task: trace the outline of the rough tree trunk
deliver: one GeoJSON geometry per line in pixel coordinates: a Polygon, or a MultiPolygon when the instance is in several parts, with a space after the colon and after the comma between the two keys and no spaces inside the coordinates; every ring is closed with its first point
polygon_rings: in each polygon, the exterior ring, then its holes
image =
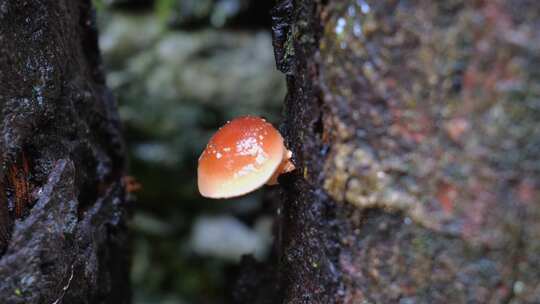
{"type": "Polygon", "coordinates": [[[3,173],[0,194],[0,303],[126,303],[130,301],[128,273],[129,254],[126,241],[124,188],[121,182],[124,168],[122,143],[115,102],[105,85],[97,45],[96,26],[90,0],[21,1],[16,0],[0,0],[0,104],[2,108],[1,151],[3,173]]]}
{"type": "Polygon", "coordinates": [[[540,2],[527,0],[449,1],[286,0],[280,2],[274,13],[274,36],[278,67],[288,75],[285,130],[299,170],[285,180],[279,256],[278,286],[282,303],[540,303],[540,72],[540,2]]]}

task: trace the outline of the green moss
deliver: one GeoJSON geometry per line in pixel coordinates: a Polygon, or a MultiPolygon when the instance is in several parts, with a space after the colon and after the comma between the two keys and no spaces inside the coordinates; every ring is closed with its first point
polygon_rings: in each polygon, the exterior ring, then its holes
{"type": "Polygon", "coordinates": [[[156,0],[154,6],[155,4],[155,10],[160,20],[164,23],[168,21],[176,8],[178,1],[176,0],[156,0]]]}

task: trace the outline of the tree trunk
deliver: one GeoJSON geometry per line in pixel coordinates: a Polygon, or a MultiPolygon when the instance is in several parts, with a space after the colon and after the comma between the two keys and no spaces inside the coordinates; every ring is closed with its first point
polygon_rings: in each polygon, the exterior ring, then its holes
{"type": "Polygon", "coordinates": [[[126,202],[122,178],[124,170],[124,151],[114,99],[105,85],[98,48],[94,14],[89,0],[21,1],[0,0],[0,103],[2,108],[1,151],[3,173],[0,195],[0,298],[2,303],[126,303],[130,302],[128,270],[129,254],[125,224],[126,202]]]}
{"type": "Polygon", "coordinates": [[[284,0],[274,11],[274,43],[278,67],[287,74],[288,84],[284,129],[298,169],[295,174],[281,179],[284,189],[284,203],[280,211],[279,268],[276,277],[282,303],[540,303],[540,53],[540,5],[537,1],[515,0],[476,1],[450,1],[284,0]]]}

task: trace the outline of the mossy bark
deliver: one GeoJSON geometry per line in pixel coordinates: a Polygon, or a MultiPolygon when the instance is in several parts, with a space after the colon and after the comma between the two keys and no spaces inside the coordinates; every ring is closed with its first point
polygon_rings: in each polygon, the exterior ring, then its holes
{"type": "Polygon", "coordinates": [[[288,75],[288,95],[286,99],[284,131],[298,169],[293,175],[283,177],[284,201],[280,213],[278,246],[279,266],[277,280],[282,303],[540,303],[540,46],[540,2],[524,0],[470,1],[447,1],[289,0],[280,2],[274,13],[274,43],[278,67],[288,75]]]}
{"type": "Polygon", "coordinates": [[[128,270],[129,255],[125,223],[126,203],[122,177],[124,173],[123,148],[115,102],[105,84],[98,50],[94,15],[90,0],[30,1],[0,0],[0,79],[1,133],[2,180],[0,191],[0,303],[126,303],[130,302],[128,270]]]}

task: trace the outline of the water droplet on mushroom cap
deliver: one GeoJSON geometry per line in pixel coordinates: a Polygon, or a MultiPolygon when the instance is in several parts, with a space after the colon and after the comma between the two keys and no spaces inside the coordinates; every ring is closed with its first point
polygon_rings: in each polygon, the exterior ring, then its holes
{"type": "Polygon", "coordinates": [[[290,171],[295,167],[289,162],[290,152],[286,149],[282,136],[272,125],[259,117],[246,116],[234,119],[218,130],[210,140],[199,159],[198,170],[198,187],[201,195],[211,198],[228,198],[242,195],[255,190],[270,181],[272,177],[284,172],[276,172],[285,168],[290,171]],[[291,165],[287,166],[281,165],[285,161],[291,165]]]}

